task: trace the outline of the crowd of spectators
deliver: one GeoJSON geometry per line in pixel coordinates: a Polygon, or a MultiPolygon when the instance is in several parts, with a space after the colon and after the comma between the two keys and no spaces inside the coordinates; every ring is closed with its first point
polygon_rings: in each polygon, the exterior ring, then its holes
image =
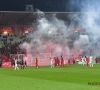
{"type": "Polygon", "coordinates": [[[1,39],[3,43],[3,45],[0,49],[0,53],[6,55],[8,57],[10,57],[10,54],[25,54],[26,53],[25,50],[22,49],[18,46],[27,40],[26,35],[27,34],[22,35],[24,34],[18,35],[9,35],[9,34],[5,36],[4,39],[1,39]],[[7,42],[8,38],[10,42],[7,42]],[[16,38],[17,36],[17,40],[16,38]],[[10,37],[10,38],[9,39],[9,37],[10,37]],[[6,41],[5,42],[5,40],[6,40],[6,41]]]}

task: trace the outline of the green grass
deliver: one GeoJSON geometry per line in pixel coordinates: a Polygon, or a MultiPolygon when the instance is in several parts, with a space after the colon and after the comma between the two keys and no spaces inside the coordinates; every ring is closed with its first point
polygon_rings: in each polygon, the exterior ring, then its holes
{"type": "Polygon", "coordinates": [[[58,67],[54,68],[50,68],[50,66],[42,66],[36,70],[35,67],[25,67],[25,69],[23,70],[16,70],[15,72],[14,68],[0,68],[0,90],[100,90],[100,85],[88,85],[88,82],[100,82],[100,64],[96,64],[95,63],[94,68],[87,68],[84,66],[79,65],[75,64],[76,65],[66,65],[66,66],[62,68],[58,67]]]}

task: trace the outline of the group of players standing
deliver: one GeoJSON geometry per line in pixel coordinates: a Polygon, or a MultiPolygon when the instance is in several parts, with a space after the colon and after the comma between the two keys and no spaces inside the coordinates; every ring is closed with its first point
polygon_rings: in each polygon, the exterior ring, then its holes
{"type": "MultiPolygon", "coordinates": [[[[64,67],[64,59],[62,55],[60,58],[60,59],[57,57],[51,58],[50,56],[50,60],[51,68],[59,66],[60,67],[64,67]]],[[[84,58],[82,55],[81,59],[82,65],[85,65],[86,63],[86,67],[88,67],[90,63],[90,67],[93,67],[93,56],[89,56],[88,58],[88,56],[84,56],[84,58]]],[[[27,64],[25,63],[27,62],[22,59],[19,64],[20,64],[21,69],[25,69],[24,68],[27,64]]],[[[14,61],[14,65],[15,69],[14,67],[15,71],[17,68],[19,70],[18,64],[18,60],[15,56],[14,61]]],[[[39,67],[38,62],[39,64],[38,58],[35,59],[35,65],[37,69],[39,67]]]]}
{"type": "MultiPolygon", "coordinates": [[[[82,56],[81,58],[81,62],[84,67],[85,63],[87,68],[90,64],[90,67],[93,67],[94,60],[93,56],[89,55],[91,56],[82,56]]],[[[58,66],[59,66],[63,67],[64,65],[64,60],[62,56],[61,57],[59,60],[58,57],[50,58],[51,64],[51,68],[58,66]]],[[[74,62],[73,61],[73,63],[74,63],[74,62]]]]}
{"type": "MultiPolygon", "coordinates": [[[[61,59],[57,58],[59,57],[50,58],[51,66],[51,68],[58,66],[64,67],[64,60],[62,56],[61,55],[61,59]]],[[[35,59],[35,65],[37,69],[39,67],[38,62],[39,64],[38,58],[35,59]]]]}
{"type": "Polygon", "coordinates": [[[60,59],[58,57],[50,58],[51,66],[51,68],[58,66],[64,67],[64,59],[62,55],[60,59]]]}
{"type": "MultiPolygon", "coordinates": [[[[19,59],[15,57],[14,60],[14,70],[18,69],[19,71],[19,67],[20,65],[21,69],[24,69],[25,66],[27,66],[27,62],[22,59],[19,63],[18,60],[19,59]]],[[[39,63],[38,58],[35,59],[35,65],[37,69],[39,67],[38,63],[38,61],[39,63]]]]}
{"type": "Polygon", "coordinates": [[[81,60],[83,67],[86,62],[86,67],[88,67],[90,63],[90,67],[94,67],[93,66],[94,61],[93,56],[89,55],[91,56],[87,56],[83,57],[82,55],[81,60]]]}
{"type": "Polygon", "coordinates": [[[19,71],[19,67],[18,66],[22,67],[20,68],[23,69],[24,69],[25,66],[27,66],[26,61],[25,62],[22,58],[22,60],[18,62],[18,58],[15,57],[14,60],[14,70],[18,69],[19,71]]]}
{"type": "MultiPolygon", "coordinates": [[[[64,60],[62,56],[61,55],[61,59],[57,58],[59,57],[50,58],[51,69],[52,68],[58,66],[64,67],[64,60]]],[[[35,67],[38,68],[39,66],[39,61],[37,57],[35,60],[35,67]]]]}

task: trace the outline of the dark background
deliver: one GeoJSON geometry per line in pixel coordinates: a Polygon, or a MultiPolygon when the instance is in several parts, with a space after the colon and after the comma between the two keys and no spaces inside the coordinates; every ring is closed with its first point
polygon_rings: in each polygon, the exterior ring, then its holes
{"type": "Polygon", "coordinates": [[[97,7],[99,10],[100,4],[100,0],[0,0],[1,1],[0,4],[0,11],[25,11],[25,6],[28,4],[33,4],[34,6],[35,11],[37,9],[38,9],[45,12],[79,12],[81,11],[88,6],[89,6],[89,8],[93,7],[94,8],[97,10],[97,7]]]}

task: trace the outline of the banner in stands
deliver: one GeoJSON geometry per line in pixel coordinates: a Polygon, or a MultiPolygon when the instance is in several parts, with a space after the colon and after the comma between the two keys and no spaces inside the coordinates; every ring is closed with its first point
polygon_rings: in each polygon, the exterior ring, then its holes
{"type": "Polygon", "coordinates": [[[2,67],[11,67],[11,62],[3,62],[2,65],[2,67]]]}
{"type": "Polygon", "coordinates": [[[21,27],[22,33],[27,33],[33,31],[35,31],[35,27],[31,26],[23,26],[21,27]]]}
{"type": "Polygon", "coordinates": [[[14,26],[0,26],[0,32],[6,32],[10,33],[14,32],[14,26]]]}

